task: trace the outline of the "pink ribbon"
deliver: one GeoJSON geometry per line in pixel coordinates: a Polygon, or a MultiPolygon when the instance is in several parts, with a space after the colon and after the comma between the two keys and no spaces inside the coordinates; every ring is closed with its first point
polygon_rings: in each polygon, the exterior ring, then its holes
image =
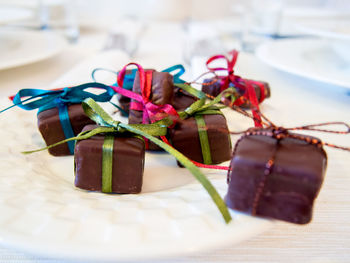
{"type": "Polygon", "coordinates": [[[178,114],[171,104],[157,105],[151,102],[152,77],[152,72],[154,71],[149,70],[145,71],[141,65],[132,62],[123,67],[123,68],[118,75],[117,81],[119,86],[118,89],[113,89],[120,94],[135,100],[130,103],[130,109],[144,112],[143,113],[143,119],[142,123],[146,124],[151,122],[152,123],[162,119],[166,116],[171,116],[175,117],[174,120],[178,119],[178,114]],[[121,88],[123,84],[123,80],[126,72],[127,66],[134,65],[138,68],[138,72],[140,80],[140,85],[141,95],[121,88]]]}

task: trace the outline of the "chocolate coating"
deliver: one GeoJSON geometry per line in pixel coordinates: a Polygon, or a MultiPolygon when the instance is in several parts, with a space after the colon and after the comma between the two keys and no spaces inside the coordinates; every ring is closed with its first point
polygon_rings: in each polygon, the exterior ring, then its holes
{"type": "MultiPolygon", "coordinates": [[[[119,102],[119,106],[124,110],[127,115],[124,116],[126,116],[128,116],[129,112],[131,99],[128,97],[119,94],[117,95],[119,102]]],[[[132,74],[132,70],[126,70],[126,75],[128,75],[132,74]]],[[[147,70],[154,70],[152,69],[144,69],[147,70]]],[[[121,116],[122,114],[123,116],[125,115],[121,112],[121,116]]],[[[138,73],[135,74],[138,75],[138,73]]]]}
{"type": "MultiPolygon", "coordinates": [[[[206,79],[205,78],[204,83],[211,83],[208,85],[202,85],[202,91],[205,93],[215,97],[220,94],[221,82],[220,80],[216,78],[211,78],[213,79],[206,79]]],[[[264,85],[264,92],[265,98],[269,98],[271,96],[271,92],[269,84],[266,82],[258,81],[264,85]]],[[[261,90],[259,86],[253,83],[252,85],[253,85],[258,101],[260,101],[261,97],[261,90]]],[[[243,89],[239,86],[245,84],[240,82],[240,83],[241,84],[236,86],[237,91],[241,96],[245,93],[245,89],[243,89]]],[[[245,108],[249,108],[251,104],[248,100],[247,102],[240,105],[241,107],[245,108]]],[[[231,83],[230,86],[234,86],[231,83]]]]}
{"type": "Polygon", "coordinates": [[[199,99],[178,87],[174,86],[174,93],[173,106],[176,111],[182,111],[184,110],[196,101],[199,99]]]}
{"type": "MultiPolygon", "coordinates": [[[[144,166],[144,161],[145,149],[144,142],[141,138],[134,137],[129,134],[121,134],[114,138],[113,160],[112,169],[112,193],[138,193],[141,191],[144,166]]],[[[105,136],[97,135],[88,139],[77,142],[75,149],[75,186],[82,189],[93,191],[101,191],[102,185],[102,147],[105,136]]],[[[84,130],[90,130],[96,127],[96,125],[88,125],[84,130]]]]}
{"type": "MultiPolygon", "coordinates": [[[[173,84],[173,76],[166,72],[161,72],[153,71],[152,76],[152,89],[150,97],[152,102],[157,105],[172,104],[174,95],[173,84]]],[[[130,110],[129,113],[129,124],[138,124],[142,123],[142,119],[143,113],[142,111],[130,110]]],[[[137,73],[136,75],[133,88],[133,92],[141,94],[140,85],[140,81],[139,76],[137,73]]],[[[148,145],[149,145],[148,149],[158,151],[162,150],[160,147],[149,141],[148,145]]]]}
{"type": "MultiPolygon", "coordinates": [[[[169,134],[173,147],[182,153],[188,158],[197,162],[203,163],[203,159],[197,125],[194,117],[191,117],[176,124],[174,128],[169,130],[169,134]]],[[[204,115],[204,119],[207,127],[207,131],[212,161],[213,164],[217,164],[231,159],[231,142],[225,117],[222,115],[204,115]]]]}
{"type": "MultiPolygon", "coordinates": [[[[42,136],[45,141],[46,145],[50,145],[66,139],[63,131],[59,117],[58,108],[53,108],[41,112],[37,115],[38,121],[38,127],[40,132],[42,136]]],[[[86,116],[82,107],[81,104],[73,104],[68,106],[68,112],[70,119],[71,124],[75,135],[79,134],[85,125],[95,123],[87,116],[86,116]]],[[[52,148],[48,150],[51,155],[57,156],[61,156],[70,155],[69,149],[67,144],[65,143],[52,148]]]]}
{"type": "Polygon", "coordinates": [[[231,161],[231,172],[229,172],[229,187],[225,200],[228,207],[252,214],[255,203],[255,214],[259,216],[268,217],[299,224],[305,224],[311,221],[312,213],[313,203],[318,194],[324,178],[327,162],[327,156],[323,149],[305,142],[299,139],[287,138],[281,140],[280,144],[276,150],[276,146],[277,140],[271,137],[260,135],[246,136],[237,143],[235,153],[231,161]],[[258,189],[264,177],[264,170],[269,159],[274,155],[274,151],[276,151],[274,163],[271,174],[267,176],[261,195],[257,202],[255,199],[258,189]]]}

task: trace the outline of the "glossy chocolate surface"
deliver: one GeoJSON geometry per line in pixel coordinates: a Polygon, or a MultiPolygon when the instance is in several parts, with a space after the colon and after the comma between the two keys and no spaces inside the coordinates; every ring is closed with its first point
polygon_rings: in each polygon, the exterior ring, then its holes
{"type": "MultiPolygon", "coordinates": [[[[172,104],[173,102],[174,95],[173,84],[173,76],[166,72],[161,72],[153,71],[152,78],[152,83],[151,100],[155,105],[172,104]]],[[[130,110],[129,113],[129,124],[138,124],[142,123],[142,119],[143,113],[142,111],[130,110]]],[[[133,88],[133,92],[141,94],[140,87],[140,83],[139,76],[137,73],[136,75],[133,88]]],[[[162,151],[162,149],[150,141],[148,144],[148,150],[162,151]]]]}
{"type": "Polygon", "coordinates": [[[313,202],[317,196],[323,181],[327,163],[327,156],[323,149],[305,142],[301,140],[289,138],[282,139],[276,151],[276,138],[259,135],[244,137],[236,147],[236,151],[231,161],[232,170],[229,174],[229,187],[228,192],[225,198],[226,204],[231,208],[245,212],[252,213],[255,202],[255,215],[273,218],[299,224],[305,224],[311,221],[312,215],[313,202]],[[276,152],[274,165],[271,174],[266,177],[265,183],[261,194],[256,203],[255,200],[259,186],[263,182],[265,168],[268,161],[274,154],[276,152]]]}
{"type": "MultiPolygon", "coordinates": [[[[38,114],[38,127],[40,132],[42,136],[45,141],[46,145],[50,145],[65,139],[64,133],[61,124],[59,117],[58,108],[53,108],[44,111],[38,114]]],[[[86,116],[82,107],[81,104],[74,104],[68,106],[68,112],[70,119],[71,124],[75,135],[79,134],[85,125],[95,123],[87,116],[86,116]]],[[[67,144],[61,144],[61,145],[48,149],[49,153],[55,156],[61,156],[70,155],[69,149],[67,144]]]]}
{"type": "MultiPolygon", "coordinates": [[[[129,113],[131,99],[128,97],[118,94],[117,96],[119,101],[119,105],[128,115],[129,113]]],[[[126,70],[126,75],[128,75],[132,74],[132,70],[126,70]]],[[[154,70],[152,69],[144,69],[147,70],[154,70]]],[[[124,116],[124,114],[122,113],[120,114],[124,116]]],[[[138,75],[138,73],[135,74],[138,75]]],[[[126,116],[128,116],[127,114],[126,116]]]]}
{"type": "MultiPolygon", "coordinates": [[[[169,130],[170,138],[173,146],[187,157],[197,162],[203,163],[203,159],[197,125],[194,117],[191,117],[176,124],[174,128],[169,130]]],[[[231,159],[231,144],[225,117],[222,115],[204,115],[204,119],[207,127],[207,131],[212,161],[213,164],[217,164],[231,159]]]]}
{"type": "Polygon", "coordinates": [[[178,87],[174,86],[174,93],[173,106],[176,111],[182,111],[184,110],[196,101],[199,99],[178,87]]]}
{"type": "MultiPolygon", "coordinates": [[[[141,191],[144,166],[144,159],[145,149],[144,142],[142,139],[134,137],[129,134],[122,134],[115,137],[114,142],[112,172],[112,189],[113,193],[138,193],[141,191]]],[[[100,135],[96,135],[88,139],[77,142],[75,150],[75,186],[83,189],[93,191],[101,191],[102,183],[102,147],[104,140],[104,136],[100,135]]],[[[86,130],[90,130],[97,126],[93,125],[90,125],[83,129],[86,130]]]]}

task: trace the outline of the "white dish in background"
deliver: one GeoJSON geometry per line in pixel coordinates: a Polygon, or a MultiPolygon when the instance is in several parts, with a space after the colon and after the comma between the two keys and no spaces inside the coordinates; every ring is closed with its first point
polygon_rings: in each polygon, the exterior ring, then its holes
{"type": "MultiPolygon", "coordinates": [[[[226,246],[232,246],[265,230],[272,225],[272,221],[260,219],[231,211],[234,220],[228,225],[225,224],[218,210],[202,186],[194,180],[189,172],[185,169],[177,167],[175,159],[166,154],[146,154],[143,193],[136,195],[110,195],[84,191],[74,188],[73,157],[52,157],[46,151],[30,155],[22,155],[20,151],[41,147],[43,143],[36,126],[35,113],[15,108],[0,115],[2,126],[0,130],[0,241],[2,245],[34,254],[57,258],[105,261],[125,261],[158,259],[203,252],[226,246]]],[[[226,171],[204,171],[222,196],[227,192],[226,171]]],[[[10,103],[6,100],[0,100],[2,107],[10,103]]]]}
{"type": "Polygon", "coordinates": [[[0,25],[11,23],[30,18],[33,16],[33,12],[30,10],[24,8],[12,7],[0,7],[0,25]]]}
{"type": "Polygon", "coordinates": [[[272,41],[264,44],[257,48],[256,52],[256,56],[269,65],[280,70],[307,78],[340,86],[350,88],[350,63],[336,52],[329,41],[320,39],[289,39],[287,40],[272,41]]]}
{"type": "Polygon", "coordinates": [[[64,38],[52,32],[46,31],[35,31],[2,29],[0,31],[0,70],[11,68],[28,64],[42,60],[53,56],[59,53],[66,46],[66,42],[64,38]]]}
{"type": "Polygon", "coordinates": [[[296,24],[296,28],[301,31],[308,34],[334,39],[341,40],[350,41],[350,20],[340,19],[313,19],[306,21],[300,22],[296,24]]]}

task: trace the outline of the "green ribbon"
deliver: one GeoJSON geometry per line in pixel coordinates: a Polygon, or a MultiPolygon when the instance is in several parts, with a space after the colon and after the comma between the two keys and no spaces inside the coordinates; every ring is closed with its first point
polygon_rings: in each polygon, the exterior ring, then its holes
{"type": "Polygon", "coordinates": [[[200,99],[205,98],[206,98],[206,94],[203,92],[194,88],[191,86],[185,83],[174,83],[174,86],[178,87],[182,89],[187,92],[193,96],[194,96],[200,99]]]}
{"type": "MultiPolygon", "coordinates": [[[[172,121],[166,118],[152,124],[126,124],[113,120],[111,116],[106,113],[94,100],[89,98],[82,103],[83,108],[87,116],[98,123],[102,127],[98,127],[90,131],[86,131],[73,138],[67,139],[41,149],[33,151],[23,152],[26,154],[44,150],[51,148],[68,141],[77,140],[75,141],[87,139],[95,135],[103,133],[107,134],[111,134],[128,132],[145,137],[175,157],[183,166],[187,168],[206,190],[221,213],[226,223],[230,222],[232,219],[228,210],[223,200],[208,179],[202,173],[189,159],[169,145],[153,136],[161,136],[166,135],[167,127],[171,125],[172,121]]],[[[106,180],[106,189],[111,187],[107,185],[112,181],[109,178],[110,171],[107,165],[111,165],[109,156],[103,159],[104,164],[102,166],[107,168],[105,182],[106,180]]],[[[110,151],[109,145],[108,147],[108,151],[110,151]]],[[[108,145],[110,142],[106,142],[108,145]]]]}
{"type": "Polygon", "coordinates": [[[202,92],[186,84],[177,84],[175,85],[187,91],[191,91],[193,95],[197,90],[199,96],[203,96],[182,112],[178,112],[181,119],[186,119],[192,116],[194,116],[198,129],[198,133],[201,147],[203,162],[205,164],[212,164],[212,160],[209,140],[207,130],[206,124],[204,119],[204,115],[222,115],[221,108],[225,108],[227,106],[215,106],[215,104],[219,103],[223,97],[231,96],[235,88],[229,88],[222,92],[210,102],[206,104],[206,97],[201,95],[202,92]],[[232,93],[229,92],[232,91],[232,93]]]}
{"type": "Polygon", "coordinates": [[[107,134],[104,139],[104,142],[102,148],[102,192],[107,193],[111,193],[112,191],[112,168],[113,160],[114,140],[114,136],[109,134],[107,134]]]}

